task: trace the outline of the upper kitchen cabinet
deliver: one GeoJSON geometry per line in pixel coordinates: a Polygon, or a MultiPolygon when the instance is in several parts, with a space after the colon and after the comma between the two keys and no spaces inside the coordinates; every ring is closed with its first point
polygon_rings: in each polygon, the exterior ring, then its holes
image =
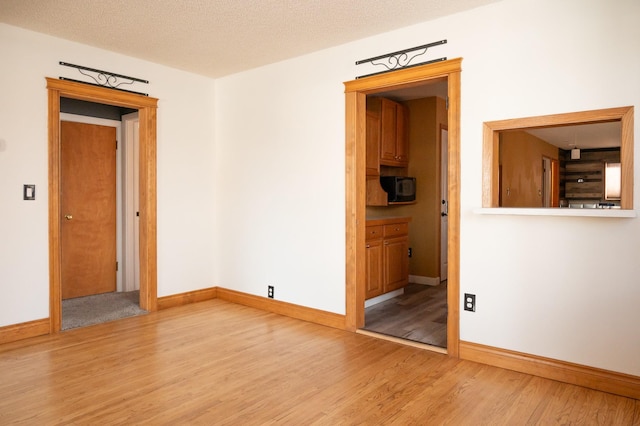
{"type": "Polygon", "coordinates": [[[366,176],[380,176],[380,141],[381,137],[380,132],[380,124],[381,118],[379,112],[371,111],[368,106],[366,114],[366,176]]]}
{"type": "Polygon", "coordinates": [[[407,167],[409,160],[409,140],[408,136],[409,122],[409,114],[407,109],[404,105],[386,98],[367,98],[367,175],[379,174],[379,166],[407,167]],[[374,153],[378,154],[376,159],[374,153]]]}

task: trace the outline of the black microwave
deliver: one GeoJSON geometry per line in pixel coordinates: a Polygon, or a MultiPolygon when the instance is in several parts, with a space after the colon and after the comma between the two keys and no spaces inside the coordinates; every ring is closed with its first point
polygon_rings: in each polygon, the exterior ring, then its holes
{"type": "Polygon", "coordinates": [[[415,201],[416,193],[416,179],[413,177],[387,176],[381,176],[380,179],[381,186],[388,196],[388,202],[408,202],[415,201]]]}

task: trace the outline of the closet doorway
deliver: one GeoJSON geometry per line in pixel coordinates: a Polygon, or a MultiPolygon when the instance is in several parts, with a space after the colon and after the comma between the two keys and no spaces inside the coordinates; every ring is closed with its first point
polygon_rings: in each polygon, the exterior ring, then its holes
{"type": "Polygon", "coordinates": [[[135,94],[69,81],[47,78],[48,99],[49,157],[49,242],[50,288],[50,333],[60,332],[62,319],[61,254],[62,233],[61,226],[65,213],[62,209],[61,177],[61,138],[60,109],[61,97],[139,110],[139,140],[140,144],[139,161],[139,261],[140,291],[139,306],[146,311],[157,311],[156,210],[156,119],[157,99],[135,94]]]}

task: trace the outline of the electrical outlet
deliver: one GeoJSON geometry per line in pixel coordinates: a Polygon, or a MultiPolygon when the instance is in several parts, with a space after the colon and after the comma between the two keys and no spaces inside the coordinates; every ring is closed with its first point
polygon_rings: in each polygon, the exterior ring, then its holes
{"type": "Polygon", "coordinates": [[[476,308],[476,296],[475,294],[471,294],[465,293],[464,296],[464,310],[467,311],[475,312],[476,308]]]}
{"type": "Polygon", "coordinates": [[[268,290],[267,295],[268,293],[268,298],[274,299],[274,286],[268,286],[268,290]]]}
{"type": "Polygon", "coordinates": [[[408,257],[411,258],[412,256],[412,249],[410,246],[408,249],[408,257]]]}

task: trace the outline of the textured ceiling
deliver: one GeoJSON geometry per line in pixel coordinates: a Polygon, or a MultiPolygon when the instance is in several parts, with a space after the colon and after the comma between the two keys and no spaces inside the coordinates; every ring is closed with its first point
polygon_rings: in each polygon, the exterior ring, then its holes
{"type": "Polygon", "coordinates": [[[0,21],[20,27],[212,77],[218,77],[253,68],[388,31],[488,4],[501,0],[126,0],[0,0],[0,21]]]}

